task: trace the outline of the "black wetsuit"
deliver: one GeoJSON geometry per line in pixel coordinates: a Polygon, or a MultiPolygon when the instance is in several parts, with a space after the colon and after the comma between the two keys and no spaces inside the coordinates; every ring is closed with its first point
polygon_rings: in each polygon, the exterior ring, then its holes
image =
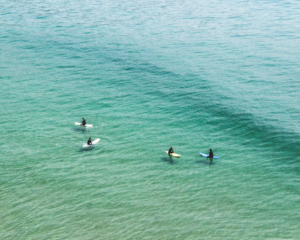
{"type": "Polygon", "coordinates": [[[87,143],[88,145],[92,145],[92,142],[90,138],[87,143]]]}
{"type": "Polygon", "coordinates": [[[173,149],[171,147],[168,152],[169,156],[171,153],[174,153],[173,149]]]}
{"type": "Polygon", "coordinates": [[[86,119],[82,120],[82,124],[80,125],[85,126],[86,124],[86,120],[84,120],[86,119]]]}
{"type": "Polygon", "coordinates": [[[210,150],[208,158],[213,158],[214,154],[213,156],[213,152],[214,151],[210,150]]]}

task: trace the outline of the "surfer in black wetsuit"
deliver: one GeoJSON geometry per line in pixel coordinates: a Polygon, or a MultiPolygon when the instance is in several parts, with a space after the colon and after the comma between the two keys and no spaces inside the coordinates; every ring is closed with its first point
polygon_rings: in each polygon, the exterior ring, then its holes
{"type": "Polygon", "coordinates": [[[82,120],[81,126],[85,126],[86,125],[86,121],[83,117],[82,120]]]}
{"type": "Polygon", "coordinates": [[[92,145],[91,137],[90,137],[87,143],[88,145],[92,145]]]}
{"type": "Polygon", "coordinates": [[[210,158],[210,163],[214,162],[213,161],[213,155],[214,157],[212,149],[210,149],[209,154],[210,155],[206,158],[210,158]]]}
{"type": "Polygon", "coordinates": [[[212,148],[211,150],[210,148],[209,155],[207,158],[213,158],[214,155],[213,154],[212,148]]]}
{"type": "Polygon", "coordinates": [[[169,155],[172,153],[174,153],[173,148],[174,147],[171,147],[168,152],[168,156],[169,155]]]}

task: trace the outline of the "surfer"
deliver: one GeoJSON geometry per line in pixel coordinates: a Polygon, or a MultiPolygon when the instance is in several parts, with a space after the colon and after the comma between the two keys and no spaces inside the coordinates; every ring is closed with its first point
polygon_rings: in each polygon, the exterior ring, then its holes
{"type": "Polygon", "coordinates": [[[87,143],[87,145],[92,145],[91,137],[90,137],[87,143]]]}
{"type": "Polygon", "coordinates": [[[214,155],[213,154],[212,148],[211,150],[210,148],[209,155],[207,158],[213,158],[214,155]]]}
{"type": "Polygon", "coordinates": [[[214,155],[213,154],[212,148],[211,150],[210,148],[209,155],[207,158],[213,158],[214,155]]]}
{"type": "Polygon", "coordinates": [[[81,126],[85,126],[86,125],[86,121],[83,117],[82,120],[81,126]]]}
{"type": "Polygon", "coordinates": [[[171,147],[168,152],[168,155],[171,155],[171,153],[174,153],[173,148],[174,147],[171,147]]]}
{"type": "Polygon", "coordinates": [[[207,158],[210,158],[210,162],[212,165],[214,155],[213,154],[212,148],[211,150],[210,148],[209,155],[207,158]]]}

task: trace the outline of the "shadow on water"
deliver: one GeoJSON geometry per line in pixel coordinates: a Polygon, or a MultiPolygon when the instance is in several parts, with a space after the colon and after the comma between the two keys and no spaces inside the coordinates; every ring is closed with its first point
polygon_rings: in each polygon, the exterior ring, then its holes
{"type": "Polygon", "coordinates": [[[161,158],[162,160],[163,161],[173,165],[175,163],[172,157],[170,156],[168,157],[163,157],[161,158]]]}
{"type": "Polygon", "coordinates": [[[94,146],[91,146],[87,147],[81,147],[79,148],[79,152],[83,152],[90,151],[94,150],[94,146]]]}
{"type": "Polygon", "coordinates": [[[207,161],[203,161],[197,160],[196,163],[198,163],[206,165],[214,165],[215,163],[214,164],[212,159],[209,160],[209,158],[207,161]]]}
{"type": "Polygon", "coordinates": [[[87,129],[82,127],[78,128],[72,128],[73,131],[78,132],[86,132],[87,129]]]}

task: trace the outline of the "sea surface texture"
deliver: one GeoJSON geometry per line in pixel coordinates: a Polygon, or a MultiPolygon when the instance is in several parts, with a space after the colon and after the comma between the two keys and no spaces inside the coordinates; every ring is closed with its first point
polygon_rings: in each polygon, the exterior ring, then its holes
{"type": "Polygon", "coordinates": [[[184,0],[167,1],[155,0],[87,0],[0,0],[0,185],[0,239],[60,239],[64,240],[83,239],[170,239],[300,239],[300,11],[300,1],[290,0],[275,1],[241,0],[224,1],[184,0]],[[199,152],[208,153],[211,147],[219,159],[210,160],[200,156],[199,152]],[[102,139],[92,148],[83,148],[89,137],[102,139]],[[172,145],[181,158],[172,158],[165,153],[172,145]],[[74,124],[83,118],[94,128],[83,128],[74,124]]]}

